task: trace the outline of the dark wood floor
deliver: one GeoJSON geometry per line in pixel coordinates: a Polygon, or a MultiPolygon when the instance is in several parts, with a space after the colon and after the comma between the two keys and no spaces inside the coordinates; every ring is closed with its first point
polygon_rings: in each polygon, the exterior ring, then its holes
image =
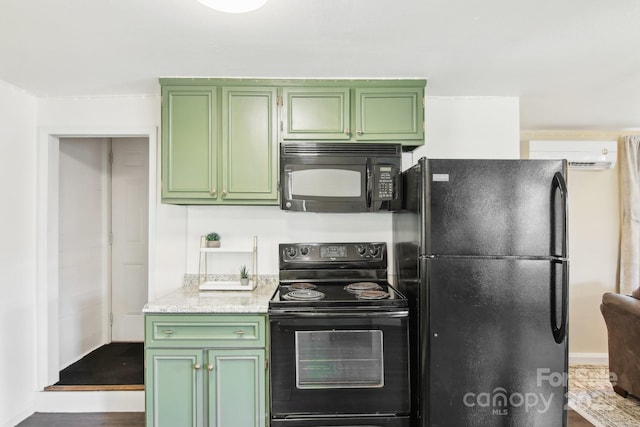
{"type": "MultiPolygon", "coordinates": [[[[138,412],[133,413],[83,413],[79,414],[59,413],[35,413],[27,419],[15,427],[126,427],[145,427],[144,413],[138,412]]],[[[586,421],[575,412],[570,410],[568,418],[568,427],[593,427],[593,425],[586,421]]]]}

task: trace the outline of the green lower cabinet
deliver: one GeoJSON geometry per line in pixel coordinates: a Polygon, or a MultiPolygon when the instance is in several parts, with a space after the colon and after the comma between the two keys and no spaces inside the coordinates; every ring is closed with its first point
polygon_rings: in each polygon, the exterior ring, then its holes
{"type": "Polygon", "coordinates": [[[248,349],[246,350],[208,350],[208,369],[210,369],[208,388],[209,394],[209,402],[208,427],[265,427],[266,386],[265,381],[265,351],[260,349],[248,349]]]}
{"type": "Polygon", "coordinates": [[[262,315],[241,314],[237,315],[167,314],[145,314],[145,383],[146,427],[267,427],[267,408],[266,317],[262,315]]]}
{"type": "Polygon", "coordinates": [[[194,349],[151,349],[146,351],[146,374],[145,379],[146,401],[146,427],[163,427],[190,426],[197,427],[204,426],[204,393],[202,368],[203,364],[203,351],[194,349]]]}

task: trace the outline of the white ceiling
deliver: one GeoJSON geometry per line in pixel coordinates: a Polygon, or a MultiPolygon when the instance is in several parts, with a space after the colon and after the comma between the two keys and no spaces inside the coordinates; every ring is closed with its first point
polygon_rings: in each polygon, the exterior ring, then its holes
{"type": "Polygon", "coordinates": [[[193,76],[219,77],[336,78],[427,78],[427,96],[520,96],[521,124],[522,129],[617,129],[640,128],[640,0],[271,0],[260,10],[240,16],[210,11],[195,0],[0,0],[0,79],[41,97],[148,94],[159,94],[158,77],[193,76]]]}

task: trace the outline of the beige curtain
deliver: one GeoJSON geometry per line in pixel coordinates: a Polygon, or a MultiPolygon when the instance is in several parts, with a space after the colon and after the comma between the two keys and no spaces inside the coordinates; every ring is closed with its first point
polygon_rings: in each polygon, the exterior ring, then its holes
{"type": "Polygon", "coordinates": [[[620,163],[620,177],[622,208],[621,244],[620,265],[620,293],[629,294],[640,286],[640,177],[640,158],[639,154],[640,144],[640,136],[626,136],[623,140],[620,163]]]}

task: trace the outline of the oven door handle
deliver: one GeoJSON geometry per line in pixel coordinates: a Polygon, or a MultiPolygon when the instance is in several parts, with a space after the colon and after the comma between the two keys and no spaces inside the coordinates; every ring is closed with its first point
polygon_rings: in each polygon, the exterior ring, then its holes
{"type": "Polygon", "coordinates": [[[281,311],[275,310],[270,310],[269,313],[270,317],[285,318],[342,318],[346,317],[351,318],[369,318],[373,317],[378,318],[397,318],[408,317],[409,313],[408,310],[398,311],[386,311],[364,312],[355,312],[351,311],[345,312],[336,311],[330,312],[306,312],[282,310],[281,311]]]}

